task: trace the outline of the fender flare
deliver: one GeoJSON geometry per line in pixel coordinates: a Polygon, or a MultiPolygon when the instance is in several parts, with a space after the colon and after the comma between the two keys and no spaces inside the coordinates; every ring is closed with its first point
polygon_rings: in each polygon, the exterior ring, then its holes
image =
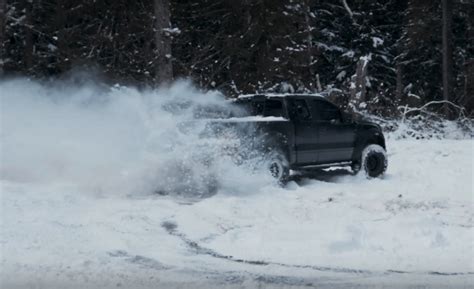
{"type": "Polygon", "coordinates": [[[359,135],[356,140],[352,157],[353,162],[359,162],[361,157],[362,152],[364,148],[371,144],[376,144],[381,146],[385,149],[386,149],[385,140],[383,135],[382,132],[381,132],[377,130],[371,129],[359,135]]]}

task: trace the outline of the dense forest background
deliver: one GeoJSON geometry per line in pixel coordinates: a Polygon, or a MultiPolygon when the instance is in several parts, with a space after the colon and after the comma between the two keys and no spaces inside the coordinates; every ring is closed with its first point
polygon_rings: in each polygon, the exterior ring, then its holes
{"type": "MultiPolygon", "coordinates": [[[[397,115],[400,106],[418,107],[432,101],[448,101],[463,107],[472,116],[474,112],[474,0],[332,0],[135,0],[0,0],[0,77],[27,75],[40,78],[61,77],[77,67],[92,68],[110,81],[141,86],[153,86],[167,83],[178,78],[189,78],[204,89],[217,89],[229,96],[258,92],[318,92],[326,94],[347,108],[388,116],[397,115]]],[[[440,102],[438,108],[448,116],[453,115],[453,107],[440,102]]]]}

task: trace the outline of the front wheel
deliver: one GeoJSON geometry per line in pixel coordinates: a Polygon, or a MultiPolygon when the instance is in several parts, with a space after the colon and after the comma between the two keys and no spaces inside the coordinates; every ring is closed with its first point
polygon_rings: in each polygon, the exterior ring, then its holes
{"type": "Polygon", "coordinates": [[[363,169],[368,179],[369,178],[376,178],[382,176],[385,172],[387,168],[388,163],[387,161],[387,157],[385,149],[381,146],[376,144],[370,144],[362,151],[361,160],[361,169],[363,169]]]}

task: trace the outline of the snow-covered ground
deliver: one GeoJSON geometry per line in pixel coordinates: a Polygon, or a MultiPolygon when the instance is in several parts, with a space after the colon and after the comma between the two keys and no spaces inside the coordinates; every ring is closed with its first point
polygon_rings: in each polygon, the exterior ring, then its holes
{"type": "Polygon", "coordinates": [[[183,197],[152,195],[136,197],[97,196],[79,191],[73,187],[57,185],[36,185],[2,180],[2,277],[5,288],[13,288],[17,285],[34,288],[49,288],[53,285],[75,285],[78,289],[88,284],[92,287],[122,284],[125,288],[164,285],[175,282],[211,282],[239,286],[254,282],[279,286],[287,285],[324,284],[340,285],[344,283],[389,285],[404,284],[470,287],[474,282],[473,253],[473,141],[432,141],[390,141],[390,167],[385,179],[371,180],[349,174],[343,170],[316,173],[312,178],[302,177],[282,189],[271,185],[259,189],[236,193],[220,191],[212,197],[190,201],[183,197]]]}
{"type": "Polygon", "coordinates": [[[214,195],[189,194],[189,185],[181,192],[180,182],[190,182],[175,169],[168,171],[154,166],[171,166],[165,156],[178,157],[173,149],[167,148],[157,155],[148,149],[155,139],[142,137],[149,127],[158,132],[158,139],[167,140],[154,123],[126,113],[130,107],[139,111],[136,101],[105,108],[89,107],[84,111],[71,104],[52,103],[22,98],[18,96],[46,89],[35,85],[26,92],[16,83],[6,83],[1,88],[8,88],[16,98],[2,98],[0,190],[1,212],[1,288],[273,288],[316,287],[321,288],[471,288],[474,284],[474,229],[473,168],[474,140],[388,140],[389,170],[383,179],[368,180],[361,176],[354,176],[345,168],[322,171],[309,175],[296,176],[285,188],[280,188],[260,173],[246,174],[234,166],[224,165],[225,159],[215,165],[219,186],[214,195]],[[152,158],[142,167],[138,167],[144,160],[152,158]],[[161,194],[149,189],[153,184],[161,194]]]}

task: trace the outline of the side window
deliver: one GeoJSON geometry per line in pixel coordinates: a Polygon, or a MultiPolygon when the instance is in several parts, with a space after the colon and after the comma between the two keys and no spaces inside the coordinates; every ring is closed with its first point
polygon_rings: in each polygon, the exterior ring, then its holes
{"type": "Polygon", "coordinates": [[[264,102],[262,101],[254,101],[252,105],[252,115],[262,115],[263,117],[264,107],[264,102]]]}
{"type": "Polygon", "coordinates": [[[318,120],[323,121],[341,121],[342,119],[340,110],[337,107],[330,103],[325,101],[315,100],[314,103],[315,107],[317,111],[317,116],[318,120]]]}
{"type": "Polygon", "coordinates": [[[272,116],[279,117],[284,116],[283,111],[283,105],[281,101],[277,100],[266,100],[265,103],[264,116],[272,116]]]}
{"type": "Polygon", "coordinates": [[[299,120],[310,120],[312,119],[310,111],[308,105],[306,101],[302,99],[295,99],[292,103],[292,113],[295,118],[299,120]]]}

